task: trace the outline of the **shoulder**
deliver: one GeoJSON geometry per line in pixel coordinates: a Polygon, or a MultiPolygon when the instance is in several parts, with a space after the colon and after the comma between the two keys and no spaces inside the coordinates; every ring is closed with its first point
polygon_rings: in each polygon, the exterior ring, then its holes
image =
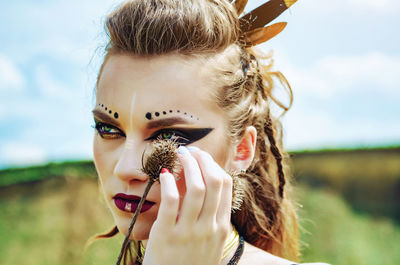
{"type": "Polygon", "coordinates": [[[271,254],[250,244],[246,242],[243,255],[238,264],[239,265],[246,265],[250,264],[255,265],[328,265],[330,264],[322,263],[298,263],[285,259],[279,257],[271,254]]]}

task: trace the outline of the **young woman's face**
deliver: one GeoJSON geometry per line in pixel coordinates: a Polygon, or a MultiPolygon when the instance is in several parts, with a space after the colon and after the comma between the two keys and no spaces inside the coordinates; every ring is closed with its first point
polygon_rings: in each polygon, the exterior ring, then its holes
{"type": "MultiPolygon", "coordinates": [[[[141,161],[143,152],[148,144],[155,139],[169,139],[176,136],[182,145],[194,145],[210,153],[214,159],[224,169],[228,160],[228,141],[226,132],[227,122],[223,112],[217,105],[213,95],[215,88],[211,87],[208,81],[206,68],[193,59],[186,59],[178,55],[156,56],[149,58],[135,57],[127,55],[112,55],[105,64],[99,80],[96,97],[96,105],[93,111],[96,128],[93,147],[95,164],[100,179],[106,202],[111,211],[118,229],[126,235],[135,207],[136,203],[130,203],[131,197],[125,197],[131,195],[141,197],[147,183],[148,178],[141,170],[141,161]]],[[[137,240],[147,239],[152,225],[156,218],[160,202],[160,185],[157,181],[152,187],[147,197],[147,202],[137,220],[132,235],[137,240]]],[[[182,172],[180,178],[176,183],[182,200],[185,193],[185,181],[182,172]]]]}

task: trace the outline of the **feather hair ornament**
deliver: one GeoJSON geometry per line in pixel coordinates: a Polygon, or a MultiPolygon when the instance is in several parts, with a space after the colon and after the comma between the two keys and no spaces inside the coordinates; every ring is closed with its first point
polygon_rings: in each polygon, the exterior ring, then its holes
{"type": "MultiPolygon", "coordinates": [[[[239,24],[241,35],[240,40],[245,48],[257,45],[267,41],[274,37],[282,31],[286,27],[287,23],[285,22],[278,23],[266,26],[268,24],[279,16],[298,0],[271,0],[239,18],[239,24]]],[[[242,14],[246,5],[249,0],[237,0],[232,4],[236,10],[238,15],[242,14]]]]}

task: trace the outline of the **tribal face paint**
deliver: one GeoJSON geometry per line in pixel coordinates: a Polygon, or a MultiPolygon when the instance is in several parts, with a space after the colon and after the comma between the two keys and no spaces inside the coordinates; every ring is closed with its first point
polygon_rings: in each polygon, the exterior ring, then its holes
{"type": "Polygon", "coordinates": [[[157,131],[147,138],[146,141],[159,139],[157,140],[171,140],[176,141],[178,145],[188,145],[193,143],[201,139],[209,134],[213,129],[214,128],[165,128],[167,129],[162,129],[157,131]]]}
{"type": "MultiPolygon", "coordinates": [[[[182,115],[182,114],[181,110],[175,110],[175,111],[170,109],[168,112],[166,110],[154,112],[148,112],[145,114],[145,118],[148,120],[152,120],[158,118],[162,116],[168,116],[171,114],[177,113],[181,115],[182,115]]],[[[188,117],[188,118],[193,119],[199,120],[199,118],[197,118],[193,115],[192,114],[188,114],[188,112],[184,112],[183,115],[188,117]]]]}
{"type": "MultiPolygon", "coordinates": [[[[108,114],[112,114],[113,112],[112,110],[107,107],[104,106],[104,104],[100,104],[99,102],[98,106],[102,108],[107,112],[108,110],[108,114]]],[[[114,115],[113,115],[116,120],[117,118],[118,120],[119,116],[118,112],[114,112],[114,115]]]]}

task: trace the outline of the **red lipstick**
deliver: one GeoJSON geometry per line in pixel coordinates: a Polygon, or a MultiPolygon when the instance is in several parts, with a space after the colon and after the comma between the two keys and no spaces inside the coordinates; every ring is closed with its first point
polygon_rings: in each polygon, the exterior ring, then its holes
{"type": "MultiPolygon", "coordinates": [[[[122,193],[118,193],[113,197],[115,205],[121,210],[123,211],[130,212],[134,213],[136,210],[140,201],[141,197],[134,195],[129,195],[122,193]]],[[[145,200],[141,209],[140,213],[144,212],[150,209],[155,203],[150,201],[145,200]]]]}

